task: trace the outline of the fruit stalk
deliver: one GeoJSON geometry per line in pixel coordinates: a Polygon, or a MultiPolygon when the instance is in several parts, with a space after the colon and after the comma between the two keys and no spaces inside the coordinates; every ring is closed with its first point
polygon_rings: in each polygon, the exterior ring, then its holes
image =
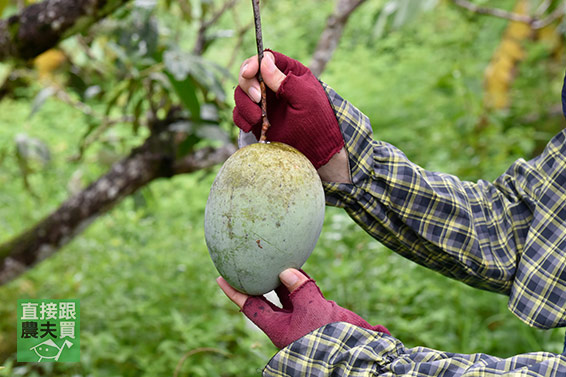
{"type": "MultiPolygon", "coordinates": [[[[262,124],[261,134],[259,142],[262,143],[266,143],[267,140],[266,133],[270,125],[267,115],[266,92],[266,88],[259,68],[257,76],[260,85],[261,95],[261,102],[262,124]]],[[[255,28],[256,42],[258,54],[258,59],[259,67],[261,67],[261,63],[264,55],[262,35],[261,22],[259,4],[259,0],[252,0],[252,3],[254,15],[255,28]]]]}

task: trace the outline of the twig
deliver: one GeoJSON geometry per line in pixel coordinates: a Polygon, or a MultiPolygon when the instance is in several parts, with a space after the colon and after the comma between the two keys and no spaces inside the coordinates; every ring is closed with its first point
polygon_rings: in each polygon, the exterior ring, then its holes
{"type": "Polygon", "coordinates": [[[100,135],[108,129],[116,124],[123,123],[131,123],[135,119],[130,115],[125,115],[118,118],[111,118],[103,116],[95,111],[92,107],[78,100],[72,99],[64,89],[60,88],[56,88],[56,95],[58,99],[82,112],[86,116],[96,119],[100,124],[94,132],[80,142],[78,154],[72,157],[71,160],[77,160],[81,159],[86,149],[99,138],[100,135]]]}
{"type": "Polygon", "coordinates": [[[214,348],[208,347],[203,347],[201,348],[194,349],[186,353],[179,361],[175,369],[173,377],[178,377],[181,368],[186,359],[191,356],[198,353],[207,352],[211,352],[218,353],[224,355],[225,355],[229,354],[225,351],[214,348]]]}
{"type": "Polygon", "coordinates": [[[502,9],[496,8],[481,7],[466,0],[452,0],[455,4],[472,12],[480,14],[489,15],[514,21],[519,22],[530,24],[533,22],[533,17],[528,15],[524,15],[507,11],[502,9]]]}
{"type": "Polygon", "coordinates": [[[209,28],[212,24],[216,23],[221,16],[228,10],[232,8],[237,4],[238,0],[231,0],[224,3],[221,9],[220,9],[208,20],[202,23],[205,28],[209,28]]]}
{"type": "Polygon", "coordinates": [[[540,29],[545,27],[549,25],[555,21],[565,16],[566,10],[566,5],[561,5],[545,18],[533,21],[532,28],[535,29],[540,29]]]}
{"type": "Polygon", "coordinates": [[[309,67],[315,76],[319,76],[324,70],[326,66],[332,57],[334,52],[338,45],[350,16],[356,9],[363,4],[366,0],[337,0],[333,13],[328,17],[325,28],[320,35],[317,45],[313,53],[309,67]]]}
{"type": "Polygon", "coordinates": [[[544,2],[536,12],[537,16],[526,15],[510,12],[502,9],[496,8],[481,7],[466,0],[453,0],[454,4],[475,13],[479,14],[488,15],[509,20],[528,24],[534,30],[540,29],[545,27],[564,16],[566,10],[564,5],[560,6],[549,15],[542,19],[538,16],[541,11],[545,11],[548,7],[544,2]]]}
{"type": "Polygon", "coordinates": [[[543,15],[548,9],[552,4],[552,0],[544,0],[535,11],[535,15],[539,17],[543,15]]]}
{"type": "Polygon", "coordinates": [[[230,0],[225,2],[224,2],[223,6],[211,16],[209,20],[204,20],[204,16],[201,20],[196,41],[193,51],[196,55],[201,55],[204,51],[205,46],[206,42],[206,33],[211,26],[216,23],[221,16],[228,10],[232,8],[237,4],[239,0],[230,0]]]}
{"type": "Polygon", "coordinates": [[[261,73],[261,63],[264,55],[262,35],[261,24],[260,12],[259,5],[259,0],[252,0],[252,4],[253,8],[254,16],[256,39],[257,48],[258,54],[258,70],[257,77],[260,85],[261,95],[261,102],[262,124],[261,134],[259,142],[262,143],[266,143],[267,140],[266,133],[270,125],[267,115],[266,92],[266,88],[261,73]]]}

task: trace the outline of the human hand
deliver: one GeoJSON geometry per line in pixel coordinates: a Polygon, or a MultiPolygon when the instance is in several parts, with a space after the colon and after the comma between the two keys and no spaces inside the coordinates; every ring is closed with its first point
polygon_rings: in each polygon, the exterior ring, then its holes
{"type": "Polygon", "coordinates": [[[221,277],[217,278],[217,283],[230,300],[234,302],[249,319],[265,332],[276,347],[283,348],[311,332],[327,324],[335,322],[345,322],[371,330],[390,334],[386,328],[380,325],[372,326],[358,315],[339,306],[334,302],[325,299],[314,280],[300,271],[293,269],[287,269],[279,275],[282,285],[275,290],[282,304],[283,308],[275,306],[262,296],[249,296],[234,289],[221,277]]]}
{"type": "MultiPolygon", "coordinates": [[[[268,140],[283,142],[296,148],[306,156],[317,169],[324,165],[344,147],[344,141],[336,117],[322,86],[309,69],[299,62],[277,52],[266,50],[261,68],[262,76],[267,87],[267,113],[271,126],[267,133],[268,140]]],[[[235,91],[235,99],[236,105],[233,112],[233,119],[236,125],[245,132],[252,132],[258,140],[261,132],[261,110],[258,104],[261,98],[259,82],[256,77],[258,69],[258,58],[254,56],[244,61],[240,69],[239,84],[235,91]]]]}

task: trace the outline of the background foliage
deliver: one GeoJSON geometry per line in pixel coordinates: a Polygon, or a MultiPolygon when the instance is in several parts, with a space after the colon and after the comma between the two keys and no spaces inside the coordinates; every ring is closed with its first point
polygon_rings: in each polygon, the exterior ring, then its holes
{"type": "MultiPolygon", "coordinates": [[[[217,274],[209,258],[203,236],[203,215],[208,191],[217,169],[152,183],[94,222],[87,230],[54,256],[0,290],[0,364],[6,366],[0,376],[164,376],[256,376],[276,350],[264,335],[251,327],[219,290],[214,281],[217,274]],[[81,298],[81,362],[77,364],[16,364],[16,299],[23,298],[81,298]]],[[[209,30],[202,56],[193,50],[201,18],[211,14],[218,1],[169,2],[137,1],[82,36],[70,38],[61,45],[64,57],[58,68],[42,73],[40,68],[19,68],[19,83],[0,102],[0,239],[8,239],[55,209],[65,198],[99,176],[150,132],[146,126],[150,116],[164,117],[167,110],[179,105],[190,120],[178,125],[186,134],[178,153],[182,154],[204,144],[214,144],[236,135],[231,123],[231,93],[236,83],[239,62],[256,51],[252,32],[246,32],[239,43],[238,27],[251,21],[251,7],[245,2],[220,18],[209,30]],[[113,121],[101,122],[91,111],[113,121]],[[62,87],[69,97],[56,95],[62,87]]],[[[399,22],[384,12],[384,1],[370,1],[353,14],[336,53],[321,78],[370,117],[376,136],[400,147],[413,161],[429,169],[453,173],[465,179],[495,179],[515,158],[531,158],[563,124],[561,116],[549,115],[558,102],[565,60],[556,45],[533,38],[524,41],[525,57],[516,69],[509,109],[490,111],[484,107],[483,76],[508,24],[505,20],[469,14],[445,1],[399,22]]],[[[364,316],[370,323],[383,324],[409,347],[420,345],[455,352],[483,352],[503,357],[530,351],[562,351],[563,330],[540,331],[526,327],[506,309],[506,297],[475,290],[424,269],[396,256],[360,230],[342,211],[328,207],[322,236],[305,269],[316,278],[326,296],[364,316]]],[[[265,1],[262,10],[265,45],[307,63],[332,7],[331,1],[265,1]]],[[[0,77],[8,77],[15,67],[0,64],[0,77]]],[[[510,10],[515,1],[501,0],[497,4],[510,10]]],[[[7,7],[4,16],[15,10],[7,7]]]]}

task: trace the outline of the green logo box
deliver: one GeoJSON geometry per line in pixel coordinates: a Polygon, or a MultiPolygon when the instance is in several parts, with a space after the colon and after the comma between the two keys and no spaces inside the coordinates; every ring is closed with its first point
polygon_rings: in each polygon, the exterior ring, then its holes
{"type": "Polygon", "coordinates": [[[80,304],[79,299],[20,299],[17,305],[17,362],[80,362],[80,304]]]}

